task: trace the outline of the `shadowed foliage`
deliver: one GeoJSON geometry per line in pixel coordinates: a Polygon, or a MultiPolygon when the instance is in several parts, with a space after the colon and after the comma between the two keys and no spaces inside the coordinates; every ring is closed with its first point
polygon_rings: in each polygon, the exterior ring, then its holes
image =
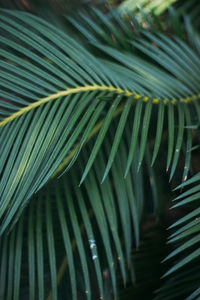
{"type": "Polygon", "coordinates": [[[0,71],[0,160],[0,298],[4,300],[31,299],[129,299],[129,293],[138,299],[145,298],[144,288],[146,284],[150,299],[199,299],[199,208],[198,204],[200,187],[199,165],[192,163],[199,148],[200,96],[200,41],[198,33],[199,24],[194,21],[194,9],[199,10],[199,4],[195,2],[190,6],[182,5],[177,1],[172,9],[170,1],[161,1],[163,9],[150,9],[150,2],[146,1],[143,8],[128,8],[129,1],[125,1],[116,8],[106,7],[100,9],[87,3],[57,20],[60,10],[52,22],[41,17],[44,12],[1,9],[0,14],[1,51],[0,71]],[[155,273],[155,278],[140,276],[152,267],[149,259],[159,271],[155,273]],[[170,239],[165,246],[165,229],[170,225],[170,239]],[[173,207],[169,210],[172,191],[176,196],[173,207]],[[160,244],[149,241],[151,237],[158,240],[160,244]]]}

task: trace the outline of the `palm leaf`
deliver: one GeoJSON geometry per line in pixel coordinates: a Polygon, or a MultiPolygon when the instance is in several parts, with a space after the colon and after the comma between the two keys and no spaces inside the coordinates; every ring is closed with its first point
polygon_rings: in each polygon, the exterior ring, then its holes
{"type": "MultiPolygon", "coordinates": [[[[148,32],[136,21],[136,25],[139,35],[135,36],[117,12],[113,12],[114,23],[99,11],[93,11],[100,24],[95,24],[92,18],[82,14],[80,23],[70,20],[90,41],[92,46],[89,51],[65,33],[49,23],[30,14],[1,10],[0,20],[3,30],[1,30],[1,63],[0,146],[1,155],[0,174],[1,236],[0,253],[1,257],[0,274],[0,292],[3,299],[22,299],[26,297],[26,287],[28,282],[30,299],[59,298],[67,297],[75,300],[80,293],[89,300],[95,297],[107,297],[107,283],[104,279],[104,269],[111,282],[113,298],[117,297],[117,277],[120,272],[125,285],[127,281],[127,266],[131,268],[131,248],[139,244],[139,223],[144,210],[150,208],[151,212],[158,208],[159,204],[154,170],[150,166],[159,156],[164,129],[168,131],[167,169],[171,167],[170,180],[175,175],[181,151],[186,154],[183,177],[185,181],[189,170],[192,138],[192,130],[200,121],[199,88],[199,59],[200,47],[199,38],[186,19],[186,25],[190,46],[177,37],[169,38],[162,33],[155,33],[149,21],[148,32]],[[152,194],[152,204],[148,203],[143,194],[147,184],[152,194]],[[70,171],[58,181],[47,182],[62,171],[70,171]],[[91,277],[97,282],[97,293],[92,288],[91,277]],[[149,138],[152,142],[153,156],[149,148],[149,138]],[[69,283],[64,297],[65,285],[62,280],[69,283]],[[93,25],[92,35],[87,25],[93,25]],[[105,23],[105,31],[101,28],[105,23]]],[[[182,226],[171,237],[171,242],[185,240],[168,258],[181,255],[183,250],[193,248],[199,240],[199,222],[193,218],[199,215],[199,209],[194,202],[199,196],[198,187],[193,187],[184,198],[180,197],[179,205],[192,202],[195,209],[174,224],[182,226]]],[[[167,274],[171,276],[175,272],[199,256],[199,248],[194,251],[171,268],[167,274]]],[[[199,293],[195,281],[197,277],[195,272],[188,291],[186,285],[181,295],[194,292],[193,297],[199,293]]],[[[198,175],[180,186],[183,187],[200,179],[198,175]]],[[[175,293],[169,297],[179,296],[179,288],[175,287],[175,293]]],[[[179,276],[183,280],[184,274],[179,276]]]]}
{"type": "MultiPolygon", "coordinates": [[[[91,286],[90,277],[96,278],[100,296],[104,296],[104,285],[102,275],[102,270],[108,267],[112,283],[112,290],[116,298],[117,291],[116,286],[116,271],[119,267],[125,285],[127,281],[127,265],[131,267],[131,249],[132,245],[138,246],[139,240],[139,226],[141,211],[141,196],[134,191],[141,177],[141,170],[138,175],[136,168],[132,168],[127,175],[127,179],[123,179],[123,172],[127,159],[127,151],[125,142],[121,143],[117,154],[116,161],[104,182],[99,184],[105,169],[107,155],[105,154],[111,147],[110,140],[106,138],[105,149],[100,151],[93,167],[81,187],[78,187],[79,179],[77,175],[81,175],[82,166],[88,151],[87,147],[91,148],[92,142],[86,147],[72,170],[56,182],[56,188],[50,183],[33,197],[29,205],[25,210],[12,231],[7,235],[1,235],[1,276],[9,278],[8,286],[1,280],[1,292],[4,298],[12,297],[10,293],[15,289],[15,299],[23,299],[24,295],[28,291],[30,298],[44,299],[48,295],[56,299],[62,299],[59,287],[62,283],[62,279],[67,276],[69,284],[69,297],[76,300],[78,291],[88,299],[92,299],[94,290],[91,286]],[[9,268],[6,267],[5,255],[9,255],[9,268]],[[79,284],[78,277],[81,276],[83,284],[79,284]],[[25,261],[29,268],[23,268],[25,261]],[[134,230],[134,242],[133,237],[132,226],[134,230]],[[60,269],[64,269],[60,275],[60,269]]],[[[148,173],[144,179],[148,181],[148,173]]]]}
{"type": "MultiPolygon", "coordinates": [[[[196,265],[199,260],[200,252],[198,245],[200,240],[199,229],[199,220],[195,216],[196,214],[194,213],[194,217],[190,217],[198,208],[192,207],[193,201],[199,200],[199,192],[200,188],[199,181],[197,181],[194,187],[190,188],[174,199],[179,202],[172,207],[173,208],[186,205],[191,207],[192,212],[183,217],[173,224],[170,228],[174,228],[177,226],[181,227],[175,231],[170,237],[169,243],[176,243],[176,248],[166,257],[165,261],[171,259],[178,257],[178,259],[174,260],[174,264],[164,275],[164,277],[171,277],[164,285],[158,293],[158,296],[154,299],[161,299],[162,295],[162,290],[166,292],[166,288],[171,291],[171,285],[173,285],[172,279],[177,281],[177,285],[182,283],[178,281],[184,276],[186,279],[184,285],[184,290],[179,292],[178,296],[184,293],[188,298],[186,299],[192,299],[198,295],[199,288],[198,279],[199,273],[194,273],[196,277],[194,282],[192,285],[188,276],[185,276],[186,265],[190,273],[196,265]],[[188,264],[190,264],[190,268],[188,268],[188,264]],[[175,271],[178,275],[174,275],[175,271]],[[184,221],[185,225],[182,225],[184,221]],[[195,265],[193,262],[194,259],[195,265]]],[[[199,178],[199,174],[198,174],[183,184],[179,186],[179,188],[186,187],[196,180],[196,178],[199,178]]],[[[176,299],[177,295],[166,299],[176,299]]]]}
{"type": "MultiPolygon", "coordinates": [[[[101,93],[94,82],[102,82],[96,73],[102,74],[98,69],[98,61],[95,72],[89,65],[94,58],[89,60],[89,54],[84,58],[77,55],[79,46],[82,54],[85,50],[75,42],[73,51],[73,41],[61,32],[52,27],[47,23],[32,16],[31,27],[27,26],[23,28],[20,23],[23,18],[24,24],[30,21],[29,16],[25,14],[12,12],[4,12],[1,18],[5,22],[4,26],[5,32],[15,35],[15,41],[10,43],[8,38],[2,37],[4,48],[2,52],[3,56],[9,59],[9,63],[1,62],[5,70],[2,74],[7,81],[2,87],[2,95],[7,98],[3,101],[1,128],[2,146],[4,145],[7,134],[12,136],[10,143],[6,143],[2,156],[1,170],[5,171],[2,176],[1,185],[2,215],[12,198],[12,204],[9,208],[9,220],[1,227],[3,231],[17,211],[34,192],[48,180],[75,143],[81,132],[88,122],[92,112],[97,106],[108,87],[100,86],[101,93]],[[65,41],[61,51],[68,44],[68,54],[64,54],[46,41],[50,35],[59,47],[64,36],[65,41]],[[78,62],[86,63],[85,59],[91,61],[84,69],[78,66],[78,62]],[[21,55],[25,55],[29,61],[22,59],[16,55],[16,51],[21,51],[21,55]],[[46,31],[46,35],[41,37],[32,32],[35,30],[42,32],[46,31]],[[41,70],[42,80],[38,82],[39,66],[41,70]],[[79,125],[71,137],[71,132],[79,122],[79,125]],[[87,107],[92,98],[95,98],[91,107],[87,107]],[[19,93],[19,97],[13,97],[13,93],[19,93]],[[86,86],[86,81],[91,84],[91,88],[86,86]],[[64,146],[68,139],[68,150],[64,146]],[[41,174],[37,170],[43,165],[41,174]],[[22,89],[19,85],[24,85],[27,89],[22,89]],[[23,121],[23,129],[18,133],[21,126],[23,121]],[[4,13],[11,17],[5,19],[4,13]],[[82,106],[77,106],[80,100],[82,106]],[[32,42],[29,37],[33,34],[32,42]],[[12,142],[16,145],[12,149],[12,142]],[[19,157],[15,160],[17,152],[19,157]],[[24,188],[20,192],[20,186],[24,188]],[[15,17],[16,23],[12,22],[15,17]],[[26,47],[20,46],[25,43],[26,47]],[[50,59],[48,63],[45,58],[50,59]],[[31,75],[35,73],[38,77],[31,75]],[[8,103],[9,94],[11,98],[8,103]],[[71,102],[71,95],[74,96],[71,102]],[[39,50],[39,54],[34,54],[39,50]],[[23,73],[24,68],[27,72],[23,73]],[[15,82],[15,88],[12,82],[15,82]],[[59,92],[62,87],[63,91],[59,92]],[[24,97],[27,101],[22,100],[24,97]]],[[[103,110],[103,104],[98,107],[99,115],[103,110]]],[[[105,83],[108,83],[105,76],[105,83]]]]}
{"type": "MultiPolygon", "coordinates": [[[[177,143],[172,162],[171,178],[175,171],[183,139],[183,132],[182,107],[187,107],[186,112],[190,108],[187,103],[195,104],[198,110],[198,103],[199,69],[193,67],[197,54],[191,50],[193,57],[187,56],[187,73],[185,69],[186,65],[171,48],[178,49],[179,53],[185,53],[181,46],[162,35],[145,34],[147,40],[143,38],[131,43],[155,62],[150,63],[134,55],[120,52],[112,48],[96,43],[96,47],[114,59],[116,63],[110,63],[104,60],[96,58],[64,33],[39,18],[25,13],[2,11],[1,18],[4,29],[2,40],[3,47],[2,56],[6,59],[2,59],[2,88],[4,97],[0,124],[1,128],[2,162],[1,167],[2,173],[1,188],[1,214],[2,222],[1,233],[5,230],[11,222],[15,222],[18,218],[34,192],[39,189],[48,181],[67,155],[71,156],[70,151],[75,154],[73,164],[83,145],[98,125],[99,117],[107,115],[99,127],[100,131],[83,175],[81,183],[89,171],[104,139],[105,134],[119,104],[123,104],[122,114],[111,152],[103,178],[104,181],[115,158],[120,138],[123,134],[125,124],[130,112],[131,103],[140,98],[147,103],[144,117],[139,117],[138,122],[146,127],[141,136],[140,147],[139,167],[142,163],[150,124],[151,110],[151,104],[168,103],[178,104],[179,112],[179,127],[177,143]],[[103,97],[109,97],[106,105],[101,103],[103,97]],[[152,42],[157,42],[158,48],[152,47],[152,42]],[[73,150],[78,141],[78,149],[73,150]],[[127,75],[133,79],[127,81],[127,75]],[[81,136],[84,131],[82,141],[81,136]],[[162,61],[159,56],[163,57],[162,61]]],[[[132,143],[126,169],[126,174],[133,157],[136,139],[132,143]]],[[[169,153],[172,153],[173,144],[170,140],[169,153]]],[[[170,124],[169,129],[171,140],[173,129],[170,124]]],[[[192,125],[188,116],[185,125],[192,125]]],[[[158,125],[160,128],[162,121],[160,116],[158,125]]],[[[155,145],[158,153],[158,137],[155,145]]]]}

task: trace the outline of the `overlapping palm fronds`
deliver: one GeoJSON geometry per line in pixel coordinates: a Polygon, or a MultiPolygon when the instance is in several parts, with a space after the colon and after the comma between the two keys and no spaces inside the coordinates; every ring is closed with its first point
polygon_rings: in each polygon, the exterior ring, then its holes
{"type": "Polygon", "coordinates": [[[126,145],[122,143],[116,158],[116,164],[113,165],[110,173],[102,185],[100,183],[106,164],[106,152],[110,147],[109,139],[106,139],[105,148],[100,151],[92,169],[83,184],[81,190],[78,185],[84,162],[84,157],[87,157],[87,147],[92,147],[91,142],[84,150],[83,154],[78,160],[76,167],[71,170],[58,181],[54,179],[53,186],[51,182],[33,197],[29,205],[22,214],[19,221],[10,234],[1,236],[1,249],[2,253],[1,268],[1,278],[6,278],[10,280],[1,280],[0,287],[2,300],[7,298],[21,299],[25,297],[28,286],[30,299],[44,299],[48,296],[54,299],[60,299],[60,287],[63,281],[67,279],[68,292],[66,296],[73,300],[77,299],[77,292],[81,294],[88,299],[95,297],[95,289],[91,288],[90,277],[94,277],[97,283],[95,287],[99,289],[98,297],[104,297],[104,279],[102,275],[102,269],[108,269],[114,295],[116,298],[116,274],[120,271],[125,285],[127,281],[127,266],[132,269],[131,256],[131,251],[133,243],[138,248],[139,240],[139,225],[144,206],[146,205],[147,199],[143,198],[140,190],[144,188],[144,183],[149,181],[150,175],[144,176],[141,170],[138,174],[137,169],[133,166],[124,181],[123,170],[126,163],[126,145]],[[20,280],[23,288],[20,290],[20,280]],[[132,226],[134,230],[134,238],[132,232],[132,226]],[[79,283],[80,278],[84,285],[79,283]]]}
{"type": "MultiPolygon", "coordinates": [[[[163,36],[148,35],[149,41],[141,40],[134,42],[134,46],[147,54],[155,63],[146,62],[137,56],[126,53],[122,53],[107,46],[95,45],[102,51],[114,59],[116,63],[110,63],[101,59],[100,61],[63,33],[44,21],[33,16],[16,12],[4,12],[1,17],[4,30],[10,37],[14,36],[12,41],[3,34],[2,39],[3,46],[2,53],[3,59],[1,63],[3,70],[1,74],[4,101],[1,110],[2,120],[0,124],[2,128],[2,163],[1,200],[3,204],[1,214],[5,218],[0,232],[3,232],[17,212],[21,211],[31,195],[49,179],[69,152],[76,144],[83,130],[86,130],[80,142],[79,149],[83,145],[91,133],[103,113],[107,111],[81,180],[82,182],[89,170],[101,145],[112,118],[120,104],[124,105],[119,123],[103,178],[105,179],[114,160],[132,103],[138,99],[135,112],[137,116],[134,120],[128,160],[126,169],[127,173],[133,157],[140,126],[143,122],[143,129],[140,144],[140,155],[138,163],[138,169],[142,162],[149,129],[152,108],[154,104],[158,104],[159,108],[157,130],[153,161],[155,160],[160,145],[164,116],[164,105],[168,105],[169,134],[168,169],[172,159],[171,177],[173,176],[177,163],[182,143],[184,126],[191,125],[189,109],[184,110],[194,104],[198,110],[199,84],[199,69],[196,64],[198,59],[196,53],[180,42],[173,42],[163,36]],[[176,143],[174,148],[174,103],[177,108],[179,129],[176,143]],[[188,50],[187,63],[179,57],[179,53],[184,54],[188,50]],[[142,108],[143,102],[147,102],[143,119],[142,108]],[[157,43],[160,49],[151,45],[152,41],[157,43]],[[27,61],[18,56],[27,56],[27,61]],[[13,141],[8,144],[11,135],[13,141]],[[22,27],[21,22],[28,25],[22,27]],[[18,152],[18,160],[14,159],[18,152]],[[176,51],[170,51],[172,46],[176,51]],[[106,96],[110,100],[103,100],[106,96]],[[14,140],[14,148],[11,146],[14,140]]],[[[191,147],[191,138],[188,130],[189,137],[188,147],[191,147]]],[[[188,165],[186,165],[184,178],[187,174],[188,165]]]]}
{"type": "Polygon", "coordinates": [[[170,171],[170,180],[175,175],[181,151],[185,156],[183,180],[187,178],[189,169],[192,143],[192,129],[200,120],[200,65],[199,58],[200,48],[199,37],[193,32],[188,22],[186,28],[189,35],[189,45],[176,36],[168,37],[163,33],[151,32],[151,25],[146,32],[142,26],[137,26],[138,34],[134,35],[131,29],[126,28],[126,23],[117,12],[113,12],[114,22],[96,10],[92,12],[98,21],[94,24],[94,19],[82,14],[79,23],[74,19],[67,18],[93,46],[86,48],[66,33],[40,18],[33,15],[16,11],[1,10],[0,20],[1,24],[1,63],[0,142],[1,163],[0,167],[1,273],[1,299],[25,299],[28,280],[30,299],[44,299],[49,293],[49,299],[62,299],[61,279],[65,276],[72,288],[66,293],[73,300],[77,299],[77,293],[82,292],[82,298],[103,297],[105,292],[102,271],[108,268],[114,299],[117,295],[116,278],[116,261],[125,284],[126,280],[126,264],[131,265],[130,259],[132,246],[138,247],[139,241],[139,224],[144,208],[151,211],[158,206],[158,197],[152,165],[156,162],[162,143],[163,132],[168,132],[168,146],[165,165],[170,171]],[[147,186],[152,187],[152,196],[145,202],[143,194],[147,186]],[[96,278],[98,293],[91,289],[91,276],[96,278]],[[67,264],[70,276],[64,275],[62,267],[65,271],[67,264]],[[148,149],[151,138],[152,154],[148,149]],[[142,163],[145,159],[147,168],[142,163]],[[122,36],[126,31],[126,39],[122,36]],[[143,167],[146,173],[142,174],[143,167]],[[28,259],[28,271],[26,264],[28,259]]]}

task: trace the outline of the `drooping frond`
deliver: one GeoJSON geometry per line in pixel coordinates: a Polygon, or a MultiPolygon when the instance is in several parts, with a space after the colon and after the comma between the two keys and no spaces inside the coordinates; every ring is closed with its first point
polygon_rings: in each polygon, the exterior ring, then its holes
{"type": "MultiPolygon", "coordinates": [[[[150,193],[146,200],[140,191],[147,183],[152,187],[152,180],[148,172],[144,176],[142,168],[138,174],[135,163],[127,175],[127,180],[122,177],[127,158],[127,147],[124,138],[116,158],[116,163],[112,166],[111,171],[102,185],[100,183],[106,164],[107,151],[111,148],[109,137],[103,147],[99,153],[91,171],[81,187],[78,186],[87,151],[91,148],[92,142],[87,146],[78,160],[76,166],[60,179],[50,183],[33,197],[29,205],[23,212],[19,222],[15,226],[11,233],[2,235],[0,246],[0,291],[1,299],[8,299],[13,297],[17,300],[27,296],[31,299],[71,299],[76,300],[78,292],[86,299],[93,299],[99,297],[104,297],[104,282],[108,276],[112,284],[112,294],[116,297],[117,289],[116,284],[117,280],[116,275],[121,273],[124,285],[127,281],[127,267],[132,269],[131,256],[131,250],[133,246],[138,247],[139,239],[139,225],[142,213],[146,204],[150,205],[150,193]],[[66,286],[66,293],[62,295],[62,285],[66,286]],[[103,276],[104,272],[109,274],[103,276]],[[98,292],[94,291],[97,287],[98,292]]],[[[138,147],[135,159],[137,162],[138,147]]]]}

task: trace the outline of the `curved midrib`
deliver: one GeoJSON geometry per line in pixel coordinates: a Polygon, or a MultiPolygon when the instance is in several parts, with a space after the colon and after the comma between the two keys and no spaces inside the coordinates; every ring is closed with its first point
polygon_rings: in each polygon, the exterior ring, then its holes
{"type": "Polygon", "coordinates": [[[41,105],[53,100],[57,99],[60,97],[66,96],[72,94],[76,94],[80,92],[84,92],[97,90],[104,91],[106,90],[111,92],[113,91],[117,93],[121,93],[125,92],[127,97],[133,94],[132,92],[121,90],[123,89],[113,87],[113,86],[88,85],[86,86],[79,86],[75,88],[70,88],[64,91],[61,91],[56,93],[40,99],[33,103],[25,107],[14,113],[0,122],[0,127],[4,126],[5,125],[15,119],[19,117],[25,113],[40,106],[41,105]]]}
{"type": "MultiPolygon", "coordinates": [[[[138,99],[142,97],[145,103],[149,100],[149,97],[145,95],[137,94],[138,93],[132,91],[124,90],[120,88],[112,86],[100,85],[87,85],[85,86],[79,86],[75,88],[70,88],[64,91],[61,91],[51,95],[44,98],[42,98],[31,104],[25,107],[14,113],[0,122],[0,127],[4,127],[3,126],[31,110],[36,108],[41,105],[53,100],[57,99],[60,97],[66,96],[72,94],[76,94],[80,92],[85,92],[97,90],[102,91],[115,92],[118,94],[124,93],[124,96],[127,97],[133,95],[134,99],[138,99]]],[[[194,95],[192,96],[180,99],[179,100],[187,103],[191,101],[192,99],[196,99],[200,95],[194,95]]],[[[152,100],[154,104],[156,104],[160,101],[156,98],[152,100]]],[[[172,104],[176,104],[177,100],[175,99],[171,99],[172,104]]],[[[164,103],[167,104],[168,100],[169,99],[164,99],[164,103]]]]}

